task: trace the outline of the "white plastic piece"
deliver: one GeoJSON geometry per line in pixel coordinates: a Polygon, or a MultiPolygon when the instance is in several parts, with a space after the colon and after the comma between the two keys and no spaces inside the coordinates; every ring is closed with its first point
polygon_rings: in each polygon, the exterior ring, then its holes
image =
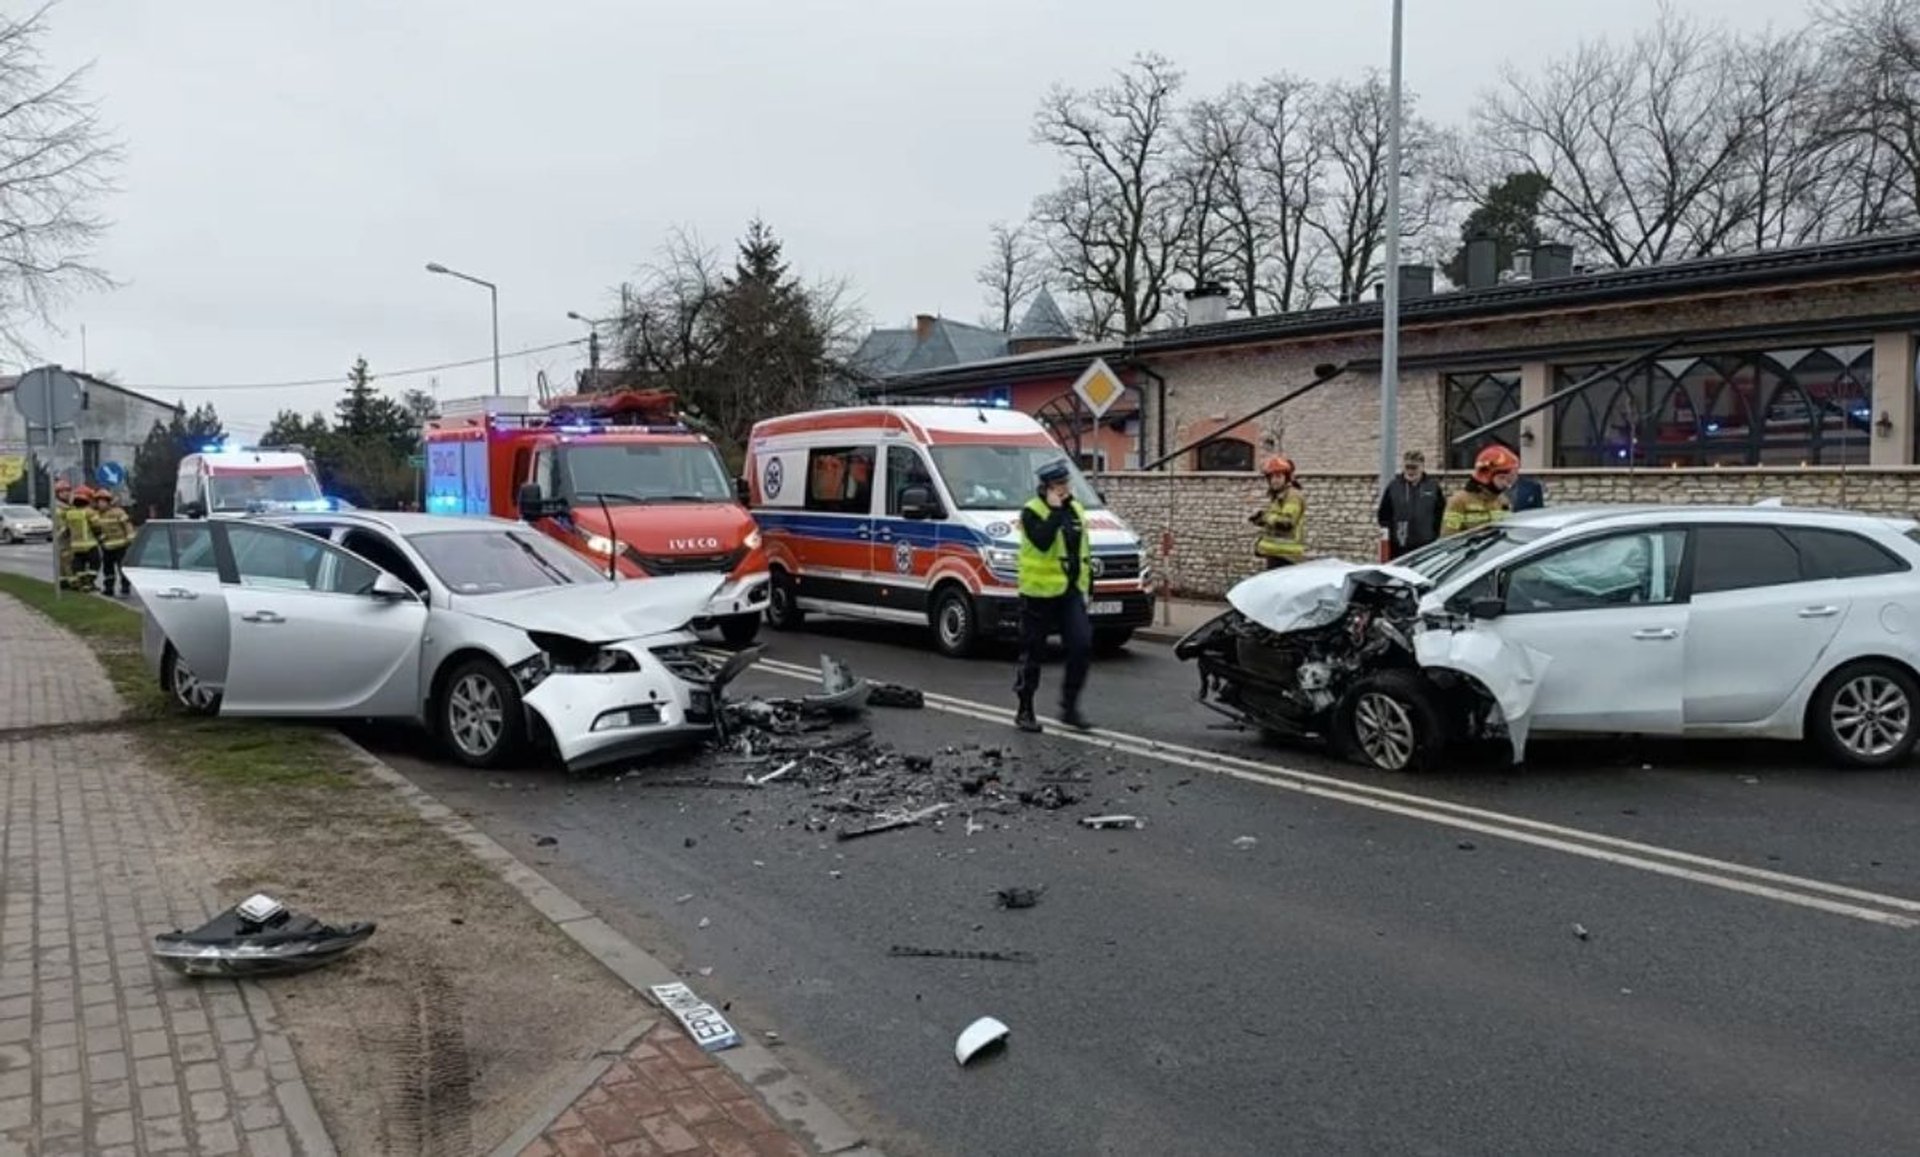
{"type": "Polygon", "coordinates": [[[993,1017],[982,1017],[971,1024],[958,1038],[955,1053],[958,1063],[964,1067],[982,1051],[993,1045],[1004,1041],[1010,1033],[1008,1026],[993,1017]]]}

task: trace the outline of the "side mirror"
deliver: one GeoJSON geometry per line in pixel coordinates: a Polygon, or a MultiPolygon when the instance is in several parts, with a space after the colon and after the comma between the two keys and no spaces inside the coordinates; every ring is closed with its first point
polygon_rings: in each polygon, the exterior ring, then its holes
{"type": "Polygon", "coordinates": [[[940,511],[929,489],[923,486],[911,486],[904,489],[901,494],[900,507],[901,516],[909,520],[927,520],[935,517],[940,511]]]}
{"type": "Polygon", "coordinates": [[[737,502],[744,506],[751,506],[751,488],[746,478],[735,478],[735,493],[737,502]]]}
{"type": "Polygon", "coordinates": [[[1482,597],[1471,600],[1467,607],[1467,616],[1479,620],[1493,620],[1504,616],[1505,604],[1503,599],[1495,597],[1482,597]]]}
{"type": "Polygon", "coordinates": [[[407,585],[390,573],[382,572],[376,576],[369,592],[370,597],[381,602],[397,602],[413,600],[417,596],[407,585]]]}
{"type": "Polygon", "coordinates": [[[550,512],[552,506],[538,483],[525,483],[517,491],[517,504],[521,518],[529,520],[544,516],[550,512]]]}
{"type": "Polygon", "coordinates": [[[203,503],[195,501],[187,503],[182,509],[181,513],[185,518],[192,519],[205,518],[207,509],[203,503]]]}

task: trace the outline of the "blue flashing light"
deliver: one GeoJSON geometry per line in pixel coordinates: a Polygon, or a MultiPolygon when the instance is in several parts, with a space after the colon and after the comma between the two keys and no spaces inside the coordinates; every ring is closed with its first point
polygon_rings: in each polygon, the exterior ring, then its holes
{"type": "Polygon", "coordinates": [[[1708,422],[1706,428],[1708,433],[1717,433],[1721,429],[1719,422],[1708,422]]]}
{"type": "Polygon", "coordinates": [[[460,496],[443,494],[433,494],[428,496],[426,505],[428,514],[446,514],[457,515],[463,512],[460,496]]]}
{"type": "Polygon", "coordinates": [[[559,426],[560,433],[573,434],[588,434],[598,432],[606,428],[601,425],[586,423],[577,423],[559,426]]]}

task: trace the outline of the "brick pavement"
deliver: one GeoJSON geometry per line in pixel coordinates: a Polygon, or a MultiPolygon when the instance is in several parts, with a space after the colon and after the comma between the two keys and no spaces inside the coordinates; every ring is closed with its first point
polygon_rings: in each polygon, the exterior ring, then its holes
{"type": "Polygon", "coordinates": [[[521,1152],[521,1157],[803,1157],[811,1152],[772,1119],[756,1096],[692,1042],[671,1022],[653,1027],[546,1128],[539,1138],[521,1152]]]}
{"type": "Polygon", "coordinates": [[[333,1154],[290,1044],[262,988],[230,981],[189,981],[157,967],[148,954],[154,932],[199,924],[221,905],[207,887],[217,875],[200,851],[207,846],[193,813],[163,774],[144,763],[130,735],[87,725],[120,714],[112,687],[85,645],[10,598],[0,596],[0,908],[0,1157],[130,1157],[137,1154],[333,1154]]]}

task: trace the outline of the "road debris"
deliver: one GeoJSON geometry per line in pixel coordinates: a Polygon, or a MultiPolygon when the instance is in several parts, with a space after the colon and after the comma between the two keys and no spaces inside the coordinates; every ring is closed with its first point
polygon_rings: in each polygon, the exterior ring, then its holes
{"type": "Polygon", "coordinates": [[[1010,1032],[1008,1026],[992,1017],[983,1017],[977,1020],[961,1033],[956,1043],[955,1053],[958,1063],[964,1067],[991,1048],[1003,1046],[1010,1032]]]}
{"type": "Polygon", "coordinates": [[[843,841],[917,825],[924,820],[947,810],[952,805],[945,803],[940,803],[905,814],[885,817],[876,822],[860,828],[842,830],[836,837],[843,841]]]}
{"type": "Polygon", "coordinates": [[[1124,814],[1083,817],[1080,822],[1082,826],[1092,829],[1139,829],[1144,826],[1143,821],[1136,816],[1124,814]]]}
{"type": "Polygon", "coordinates": [[[697,927],[700,929],[705,929],[711,926],[711,918],[703,916],[699,921],[697,927]]]}
{"type": "Polygon", "coordinates": [[[154,958],[165,967],[189,977],[259,977],[304,972],[335,962],[368,940],[377,928],[370,922],[333,926],[290,910],[272,896],[257,894],[222,912],[192,932],[177,930],[155,936],[154,958]]]}
{"type": "Polygon", "coordinates": [[[677,897],[674,902],[677,904],[685,904],[692,901],[695,897],[695,894],[688,893],[677,897]]]}
{"type": "Polygon", "coordinates": [[[1463,851],[1472,851],[1476,850],[1477,846],[1473,841],[1462,840],[1456,843],[1456,849],[1463,851]]]}
{"type": "Polygon", "coordinates": [[[1046,889],[1020,886],[999,889],[995,894],[1000,907],[1011,910],[1027,909],[1037,906],[1046,889]]]}
{"type": "Polygon", "coordinates": [[[1590,939],[1590,935],[1587,929],[1581,923],[1574,923],[1572,926],[1572,931],[1575,937],[1582,941],[1586,941],[1590,939]]]}
{"type": "Polygon", "coordinates": [[[652,986],[651,993],[655,1001],[675,1016],[692,1040],[705,1051],[719,1051],[737,1046],[740,1042],[740,1036],[721,1013],[696,995],[683,982],[652,986]]]}
{"type": "Polygon", "coordinates": [[[892,957],[951,959],[1030,964],[1038,962],[1032,954],[1018,951],[989,951],[921,948],[895,945],[890,948],[888,955],[892,957]]]}
{"type": "Polygon", "coordinates": [[[553,847],[558,845],[559,841],[556,837],[548,836],[538,836],[533,840],[535,847],[553,847]]]}
{"type": "Polygon", "coordinates": [[[872,683],[868,699],[868,705],[874,707],[915,710],[924,708],[925,704],[924,694],[918,689],[895,683],[872,683]]]}
{"type": "Polygon", "coordinates": [[[1258,843],[1257,838],[1252,836],[1242,836],[1232,840],[1232,846],[1237,849],[1242,850],[1248,850],[1254,848],[1258,843]]]}
{"type": "Polygon", "coordinates": [[[800,760],[795,759],[787,762],[775,770],[756,779],[750,776],[745,780],[750,785],[758,787],[782,778],[799,766],[800,760]]]}
{"type": "Polygon", "coordinates": [[[710,777],[675,777],[660,779],[642,779],[638,785],[644,788],[681,788],[741,790],[759,786],[754,781],[739,782],[714,779],[710,777]]]}

